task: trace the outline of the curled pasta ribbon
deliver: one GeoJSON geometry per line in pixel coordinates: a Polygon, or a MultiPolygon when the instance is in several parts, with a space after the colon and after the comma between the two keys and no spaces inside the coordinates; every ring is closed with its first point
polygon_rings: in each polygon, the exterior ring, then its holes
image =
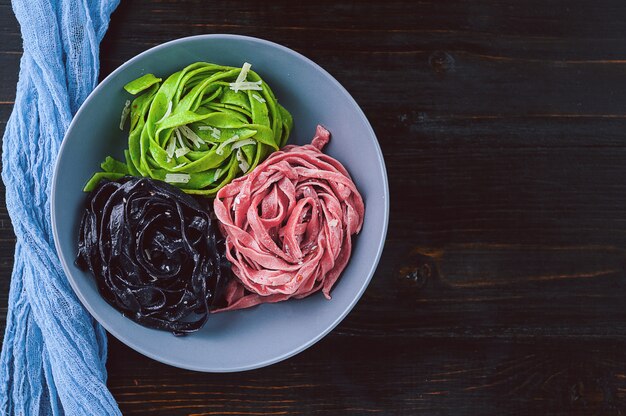
{"type": "Polygon", "coordinates": [[[188,193],[212,197],[224,186],[234,179],[252,170],[272,152],[285,145],[293,124],[291,115],[277,101],[271,89],[247,64],[240,68],[197,62],[170,76],[164,81],[149,73],[125,85],[125,89],[137,98],[127,103],[120,126],[124,125],[126,116],[130,117],[130,129],[124,163],[109,157],[100,165],[103,171],[95,174],[85,187],[85,191],[92,191],[102,178],[116,180],[126,175],[150,177],[170,183],[188,193]]]}
{"type": "Polygon", "coordinates": [[[226,241],[226,254],[236,278],[230,280],[217,304],[217,311],[241,309],[264,303],[273,303],[293,298],[300,299],[321,290],[325,297],[330,299],[330,292],[349,260],[352,248],[352,236],[361,230],[365,209],[363,200],[349,174],[342,164],[321,151],[330,139],[330,133],[319,125],[311,144],[303,146],[288,146],[273,154],[250,174],[236,180],[219,191],[214,201],[214,210],[226,241]]]}
{"type": "Polygon", "coordinates": [[[230,274],[230,265],[225,258],[223,240],[216,230],[210,207],[203,207],[196,199],[165,183],[146,178],[126,177],[114,182],[102,181],[90,195],[80,224],[77,264],[92,273],[103,298],[127,317],[146,327],[171,331],[177,335],[195,332],[203,326],[216,293],[230,274]]]}

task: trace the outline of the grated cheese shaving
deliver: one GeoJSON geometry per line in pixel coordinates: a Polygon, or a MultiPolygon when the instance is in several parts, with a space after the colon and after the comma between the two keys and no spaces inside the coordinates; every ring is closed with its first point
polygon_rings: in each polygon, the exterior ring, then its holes
{"type": "Polygon", "coordinates": [[[265,99],[256,94],[252,94],[252,97],[257,100],[257,101],[261,103],[265,103],[266,101],[265,99]]]}
{"type": "Polygon", "coordinates": [[[182,136],[178,128],[176,128],[175,127],[174,132],[178,140],[180,147],[184,148],[185,147],[186,147],[183,141],[182,136]]]}
{"type": "Polygon", "coordinates": [[[203,140],[190,128],[188,126],[184,125],[179,128],[184,136],[192,142],[196,148],[200,148],[201,144],[203,144],[203,140]]]}
{"type": "Polygon", "coordinates": [[[120,130],[123,130],[124,125],[130,113],[130,108],[131,102],[130,100],[126,100],[125,105],[122,111],[121,115],[120,124],[119,126],[120,130]]]}
{"type": "Polygon", "coordinates": [[[239,162],[239,166],[243,173],[247,172],[250,166],[246,160],[240,148],[237,151],[236,157],[239,162]]]}
{"type": "Polygon", "coordinates": [[[252,65],[246,62],[245,62],[242,67],[239,74],[234,83],[229,83],[229,87],[236,92],[240,91],[246,89],[241,87],[245,84],[246,77],[252,65]]]}
{"type": "Polygon", "coordinates": [[[219,155],[223,155],[224,149],[226,146],[227,145],[239,139],[239,137],[238,135],[234,135],[234,136],[228,139],[219,145],[217,149],[216,148],[216,153],[219,155]]]}
{"type": "Polygon", "coordinates": [[[338,224],[338,220],[336,219],[332,219],[334,220],[329,221],[329,226],[332,227],[336,227],[338,224]]]}
{"type": "Polygon", "coordinates": [[[189,174],[179,173],[169,173],[165,175],[165,182],[172,183],[188,183],[190,179],[190,175],[189,174]]]}
{"type": "Polygon", "coordinates": [[[263,90],[261,86],[262,82],[260,79],[259,81],[253,82],[230,83],[229,84],[230,89],[236,91],[234,92],[249,90],[255,90],[259,91],[263,90]]]}
{"type": "Polygon", "coordinates": [[[231,146],[231,150],[234,150],[242,147],[246,145],[252,144],[256,144],[257,143],[255,140],[251,139],[244,139],[246,140],[239,141],[231,146]]]}
{"type": "Polygon", "coordinates": [[[241,83],[245,81],[248,73],[252,65],[247,62],[246,61],[243,65],[241,70],[235,82],[236,83],[241,83]]]}
{"type": "Polygon", "coordinates": [[[215,171],[213,180],[214,182],[218,180],[222,172],[222,168],[219,168],[215,171]]]}
{"type": "Polygon", "coordinates": [[[176,140],[174,136],[175,135],[171,135],[169,140],[168,145],[166,149],[166,153],[167,153],[169,159],[170,159],[174,156],[176,145],[176,140]]]}
{"type": "Polygon", "coordinates": [[[198,129],[202,131],[212,131],[211,136],[217,139],[221,138],[220,137],[221,131],[218,129],[211,126],[206,125],[203,125],[198,127],[198,129]]]}
{"type": "Polygon", "coordinates": [[[190,152],[190,149],[186,147],[182,147],[184,148],[177,149],[175,150],[175,154],[177,158],[181,157],[185,155],[190,152]]]}

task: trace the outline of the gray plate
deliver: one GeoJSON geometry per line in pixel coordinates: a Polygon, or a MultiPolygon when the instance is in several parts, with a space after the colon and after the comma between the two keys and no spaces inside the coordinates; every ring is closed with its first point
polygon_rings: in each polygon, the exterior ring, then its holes
{"type": "Polygon", "coordinates": [[[388,185],[382,153],[370,124],[352,97],[334,78],[313,62],[288,48],[260,39],[231,35],[203,35],[176,40],[153,48],[131,59],[108,76],[89,96],[72,121],[61,148],[54,175],[52,195],[52,221],[56,247],[72,287],[86,308],[110,333],[130,347],[151,358],[181,368],[211,372],[231,372],[263,367],[287,358],[309,347],[333,329],[351,310],[366,288],[374,272],[383,248],[388,222],[388,185]],[[363,229],[356,239],[351,260],[332,292],[332,300],[328,301],[320,293],[305,299],[263,305],[246,310],[211,315],[201,331],[186,337],[176,337],[167,332],[147,329],[124,317],[101,298],[91,275],[80,270],[74,264],[79,223],[86,195],[80,190],[107,154],[122,157],[127,138],[118,128],[121,110],[129,96],[122,88],[126,83],[146,73],[164,77],[195,61],[205,61],[240,67],[247,60],[273,89],[280,103],[292,113],[295,125],[289,143],[308,144],[319,122],[332,132],[332,139],[325,151],[347,167],[364,198],[366,208],[363,229]]]}

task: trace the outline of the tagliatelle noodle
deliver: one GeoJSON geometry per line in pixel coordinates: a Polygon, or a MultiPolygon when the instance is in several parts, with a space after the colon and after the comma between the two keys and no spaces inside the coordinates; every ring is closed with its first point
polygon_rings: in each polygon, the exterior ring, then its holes
{"type": "Polygon", "coordinates": [[[218,310],[222,311],[246,308],[262,303],[276,302],[292,298],[302,298],[320,290],[329,299],[331,289],[348,263],[352,247],[351,237],[361,230],[365,207],[361,196],[347,171],[341,163],[321,151],[330,139],[330,133],[319,125],[311,145],[299,146],[291,145],[273,154],[246,176],[236,179],[219,191],[214,202],[214,210],[226,241],[226,254],[232,265],[232,270],[236,277],[229,282],[218,310]]]}

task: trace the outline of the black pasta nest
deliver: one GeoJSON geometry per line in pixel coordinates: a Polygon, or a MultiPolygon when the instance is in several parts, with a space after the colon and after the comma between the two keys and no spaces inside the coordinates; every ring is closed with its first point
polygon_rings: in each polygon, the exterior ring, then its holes
{"type": "Polygon", "coordinates": [[[205,323],[213,300],[229,275],[230,266],[224,254],[224,242],[215,225],[208,207],[204,209],[197,200],[167,183],[147,178],[126,177],[116,181],[103,182],[90,194],[80,227],[77,263],[81,268],[90,270],[95,277],[100,293],[108,302],[125,315],[140,324],[151,328],[167,330],[179,335],[196,331],[205,323]]]}

